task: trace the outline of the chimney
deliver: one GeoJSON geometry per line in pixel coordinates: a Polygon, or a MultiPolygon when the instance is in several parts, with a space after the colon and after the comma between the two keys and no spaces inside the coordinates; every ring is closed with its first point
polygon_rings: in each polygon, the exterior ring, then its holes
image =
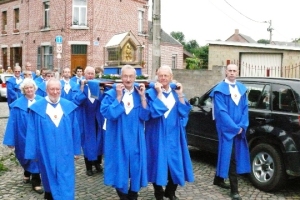
{"type": "Polygon", "coordinates": [[[239,29],[235,29],[235,35],[239,35],[239,29]]]}

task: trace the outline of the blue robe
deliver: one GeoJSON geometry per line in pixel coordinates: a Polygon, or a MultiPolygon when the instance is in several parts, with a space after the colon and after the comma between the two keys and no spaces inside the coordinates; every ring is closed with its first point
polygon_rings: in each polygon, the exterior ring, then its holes
{"type": "Polygon", "coordinates": [[[147,178],[146,151],[146,147],[144,129],[144,120],[148,119],[150,113],[149,109],[144,109],[142,106],[139,94],[136,90],[132,93],[134,106],[130,113],[126,114],[123,102],[119,102],[116,98],[116,90],[113,88],[105,93],[105,95],[101,103],[101,112],[106,119],[106,127],[104,147],[105,156],[104,179],[104,183],[114,187],[126,194],[128,193],[128,181],[130,178],[130,187],[131,191],[138,192],[141,187],[146,187],[148,183],[147,178]]]}
{"type": "Polygon", "coordinates": [[[65,99],[61,98],[59,103],[60,103],[64,114],[63,115],[57,128],[51,119],[46,113],[46,109],[48,102],[43,98],[42,100],[38,101],[30,107],[31,110],[28,122],[27,134],[26,139],[25,158],[30,159],[37,159],[38,161],[43,185],[45,192],[51,192],[55,200],[75,200],[75,176],[74,155],[80,155],[80,134],[77,119],[74,110],[76,109],[76,105],[65,99]]]}
{"type": "Polygon", "coordinates": [[[36,94],[40,96],[45,97],[47,96],[46,86],[46,82],[44,81],[37,83],[37,88],[38,86],[36,93],[36,94]]]}
{"type": "Polygon", "coordinates": [[[37,77],[33,80],[35,81],[37,85],[41,83],[42,82],[44,82],[44,80],[42,76],[42,75],[38,76],[35,76],[37,77]]]}
{"type": "Polygon", "coordinates": [[[174,106],[170,112],[167,118],[165,118],[164,114],[168,109],[161,100],[157,98],[157,93],[155,89],[151,88],[147,90],[147,96],[151,114],[150,120],[145,122],[145,128],[147,151],[148,181],[163,186],[167,185],[168,177],[168,167],[174,184],[184,185],[185,181],[192,182],[194,181],[193,169],[186,139],[185,127],[187,123],[189,112],[191,110],[191,106],[185,99],[185,104],[183,104],[179,101],[177,93],[172,89],[172,93],[176,101],[174,106]]]}
{"type": "Polygon", "coordinates": [[[65,81],[64,80],[60,80],[62,88],[61,89],[61,97],[62,97],[70,101],[73,101],[74,97],[78,91],[77,92],[78,88],[78,87],[76,83],[72,81],[69,81],[70,87],[70,89],[68,93],[66,93],[64,89],[65,83],[65,81]]]}
{"type": "MultiPolygon", "coordinates": [[[[9,105],[18,98],[22,96],[23,94],[21,92],[20,87],[19,89],[21,81],[18,85],[16,82],[16,77],[14,76],[10,78],[6,81],[7,95],[7,101],[8,105],[9,105]]],[[[22,79],[21,76],[20,78],[22,79]]]]}
{"type": "Polygon", "coordinates": [[[86,78],[83,76],[82,75],[82,79],[80,79],[76,76],[73,76],[73,78],[72,76],[70,80],[78,84],[80,81],[80,80],[84,80],[86,78]]]}
{"type": "MultiPolygon", "coordinates": [[[[26,136],[27,124],[29,115],[28,106],[28,99],[23,95],[15,101],[14,102],[10,104],[11,109],[10,111],[10,115],[7,124],[4,137],[3,144],[10,146],[14,146],[15,148],[15,155],[19,162],[23,168],[23,169],[32,173],[39,173],[38,165],[36,161],[32,160],[25,159],[24,154],[25,156],[25,146],[26,136]]],[[[36,94],[35,99],[36,100],[43,98],[37,95],[36,94]]]]}
{"type": "Polygon", "coordinates": [[[89,161],[97,160],[99,156],[103,154],[103,125],[104,119],[100,111],[100,105],[101,103],[102,95],[100,92],[97,100],[96,98],[93,104],[88,97],[88,87],[86,84],[83,91],[80,90],[80,85],[78,84],[77,92],[74,97],[74,103],[78,105],[77,113],[81,134],[81,143],[84,155],[89,161]]]}
{"type": "MultiPolygon", "coordinates": [[[[36,79],[37,77],[35,72],[32,72],[32,79],[36,79]]],[[[24,73],[22,71],[21,76],[24,80],[24,73]]]]}
{"type": "Polygon", "coordinates": [[[236,86],[241,94],[241,98],[237,106],[231,97],[228,83],[222,81],[213,90],[210,95],[213,99],[214,105],[214,112],[219,141],[218,152],[218,157],[217,170],[216,175],[224,178],[228,177],[233,140],[235,140],[235,156],[237,167],[237,174],[250,173],[250,158],[248,145],[246,137],[246,133],[249,122],[248,119],[248,102],[246,94],[247,89],[244,85],[239,82],[236,82],[236,86]],[[241,127],[243,129],[242,133],[238,135],[241,127]]]}

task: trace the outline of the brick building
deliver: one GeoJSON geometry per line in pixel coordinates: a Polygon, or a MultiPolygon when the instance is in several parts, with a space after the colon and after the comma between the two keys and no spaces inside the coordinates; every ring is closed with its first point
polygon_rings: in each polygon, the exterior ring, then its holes
{"type": "MultiPolygon", "coordinates": [[[[28,61],[38,69],[45,67],[51,69],[71,66],[73,70],[77,66],[99,66],[106,65],[106,59],[108,59],[106,45],[114,35],[129,32],[135,37],[138,44],[132,44],[133,41],[129,39],[127,42],[136,47],[132,53],[133,57],[128,64],[140,64],[142,60],[147,60],[145,50],[148,44],[145,32],[148,28],[148,11],[147,0],[130,0],[124,1],[100,0],[57,0],[53,1],[49,0],[0,0],[0,29],[0,54],[0,63],[5,67],[18,65],[22,66],[28,61]],[[61,36],[62,41],[55,41],[56,36],[61,36]]],[[[126,43],[118,47],[123,48],[126,43]]],[[[119,57],[114,59],[120,59],[120,54],[119,57]]],[[[123,50],[119,49],[119,53],[123,50]]]]}

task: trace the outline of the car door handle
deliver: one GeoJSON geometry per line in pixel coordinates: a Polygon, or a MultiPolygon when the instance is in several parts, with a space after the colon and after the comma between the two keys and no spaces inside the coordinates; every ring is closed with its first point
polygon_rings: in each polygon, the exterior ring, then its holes
{"type": "Polygon", "coordinates": [[[269,119],[258,117],[256,117],[255,120],[262,123],[268,123],[272,121],[274,119],[269,119]]]}

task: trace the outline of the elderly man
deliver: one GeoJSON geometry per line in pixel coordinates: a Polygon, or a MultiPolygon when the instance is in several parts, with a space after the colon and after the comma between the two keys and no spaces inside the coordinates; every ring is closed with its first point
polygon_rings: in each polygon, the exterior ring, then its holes
{"type": "Polygon", "coordinates": [[[24,78],[26,78],[24,72],[25,74],[25,71],[29,72],[30,70],[31,74],[33,80],[34,79],[36,78],[36,74],[33,72],[32,71],[32,67],[30,62],[27,62],[25,66],[25,69],[23,73],[21,73],[21,76],[24,78]]]}
{"type": "Polygon", "coordinates": [[[148,102],[151,112],[151,116],[150,120],[146,121],[145,128],[146,142],[147,150],[148,180],[153,183],[155,196],[157,200],[163,200],[164,196],[172,200],[178,199],[175,194],[178,184],[183,186],[186,180],[190,182],[194,181],[193,170],[186,139],[185,127],[188,119],[188,114],[191,109],[191,105],[185,100],[183,93],[183,87],[180,82],[175,84],[171,82],[173,77],[171,68],[168,66],[162,66],[157,70],[158,82],[154,83],[154,87],[147,90],[147,96],[148,102]],[[165,191],[162,186],[166,186],[165,191]],[[176,88],[172,89],[174,85],[176,88]]]}
{"type": "Polygon", "coordinates": [[[149,116],[150,112],[147,105],[145,94],[145,84],[134,84],[136,73],[135,69],[129,65],[124,65],[121,70],[121,75],[122,83],[116,84],[114,88],[106,92],[101,103],[101,112],[106,119],[105,145],[104,180],[104,184],[112,186],[116,189],[121,200],[136,200],[141,187],[146,187],[148,182],[147,179],[147,173],[145,140],[144,131],[144,122],[149,116]],[[127,185],[130,179],[130,187],[127,185]]]}
{"type": "Polygon", "coordinates": [[[79,105],[78,114],[78,119],[80,123],[80,127],[82,134],[82,147],[84,155],[86,168],[86,174],[91,177],[93,174],[92,166],[94,165],[97,172],[102,172],[103,170],[101,165],[102,161],[103,147],[103,125],[104,119],[99,111],[102,97],[101,93],[96,97],[92,97],[89,86],[87,84],[88,81],[94,80],[95,76],[95,70],[92,66],[87,66],[84,71],[84,75],[86,79],[80,81],[78,85],[77,93],[74,98],[74,102],[79,105]]]}
{"type": "Polygon", "coordinates": [[[24,170],[24,174],[23,183],[30,183],[30,177],[31,179],[32,189],[39,194],[43,193],[41,186],[41,181],[38,167],[38,163],[34,160],[29,160],[24,158],[25,151],[25,147],[26,133],[28,122],[29,113],[28,108],[34,103],[39,100],[43,98],[35,94],[35,90],[36,92],[37,87],[34,81],[30,78],[25,78],[23,82],[19,85],[21,90],[24,95],[23,95],[12,103],[10,105],[11,108],[9,117],[5,132],[3,144],[7,145],[11,148],[14,148],[16,157],[24,170]]]}
{"type": "Polygon", "coordinates": [[[52,200],[75,200],[75,172],[74,157],[77,159],[80,152],[80,133],[77,118],[75,113],[76,105],[66,99],[60,98],[61,86],[60,81],[53,78],[48,81],[47,88],[47,96],[44,98],[38,101],[30,107],[31,112],[28,121],[26,141],[25,156],[26,159],[37,159],[38,161],[45,193],[45,199],[52,200]]]}
{"type": "Polygon", "coordinates": [[[22,94],[20,88],[19,89],[20,84],[23,80],[23,78],[21,76],[21,68],[20,66],[16,66],[14,69],[14,76],[10,78],[6,81],[7,93],[7,101],[8,105],[9,105],[18,98],[22,96],[22,94]]]}

